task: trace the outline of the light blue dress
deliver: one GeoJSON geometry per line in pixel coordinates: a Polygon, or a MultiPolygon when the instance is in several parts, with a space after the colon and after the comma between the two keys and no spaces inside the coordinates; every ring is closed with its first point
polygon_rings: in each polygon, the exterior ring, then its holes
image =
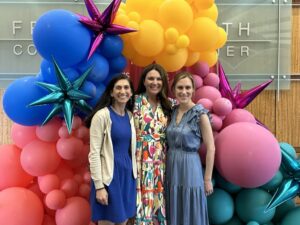
{"type": "Polygon", "coordinates": [[[179,124],[176,124],[176,117],[178,109],[176,107],[172,115],[171,121],[167,129],[167,142],[169,147],[167,155],[166,170],[166,191],[167,215],[168,225],[209,225],[209,222],[207,210],[207,202],[204,187],[202,167],[198,151],[202,141],[201,131],[199,126],[200,114],[208,114],[208,111],[201,105],[197,105],[194,106],[184,114],[179,124]]]}

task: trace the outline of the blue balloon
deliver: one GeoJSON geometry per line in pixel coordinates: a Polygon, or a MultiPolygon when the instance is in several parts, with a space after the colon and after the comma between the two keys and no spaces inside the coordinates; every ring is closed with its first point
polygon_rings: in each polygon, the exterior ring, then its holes
{"type": "Polygon", "coordinates": [[[123,46],[123,40],[117,35],[110,35],[106,34],[99,47],[99,51],[104,57],[108,58],[112,58],[117,57],[122,54],[123,46]]]}
{"type": "Polygon", "coordinates": [[[27,126],[41,125],[53,107],[51,105],[39,106],[27,106],[32,102],[48,94],[48,91],[47,91],[35,84],[36,78],[32,76],[28,76],[16,80],[9,85],[4,94],[3,99],[3,107],[5,112],[11,120],[19,124],[27,126]]]}
{"type": "Polygon", "coordinates": [[[42,15],[37,21],[33,31],[33,41],[37,50],[41,56],[51,62],[53,56],[61,68],[67,68],[75,65],[87,58],[90,48],[92,40],[93,34],[89,29],[79,22],[79,17],[75,14],[69,11],[61,9],[54,9],[56,10],[51,10],[42,15]]]}
{"type": "Polygon", "coordinates": [[[94,53],[92,57],[87,61],[84,60],[83,62],[79,64],[78,69],[81,73],[83,73],[87,71],[90,67],[93,67],[88,76],[87,79],[95,84],[99,84],[103,82],[107,77],[109,73],[109,65],[107,59],[97,53],[94,53]]]}
{"type": "Polygon", "coordinates": [[[91,82],[89,81],[85,81],[80,89],[81,91],[86,92],[84,93],[88,95],[92,98],[91,99],[95,97],[97,92],[96,86],[91,82]]]}
{"type": "Polygon", "coordinates": [[[126,58],[122,55],[119,56],[114,58],[113,58],[109,60],[109,65],[110,71],[113,71],[115,73],[119,73],[123,71],[125,69],[127,62],[126,58]]]}
{"type": "Polygon", "coordinates": [[[96,94],[94,98],[90,100],[87,101],[90,106],[95,107],[98,101],[102,95],[106,88],[107,87],[102,84],[99,84],[97,87],[96,94]]]}

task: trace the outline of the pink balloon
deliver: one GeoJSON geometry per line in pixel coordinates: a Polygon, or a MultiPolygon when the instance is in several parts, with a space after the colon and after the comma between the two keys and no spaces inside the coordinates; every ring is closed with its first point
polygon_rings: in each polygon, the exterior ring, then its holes
{"type": "Polygon", "coordinates": [[[82,184],[84,180],[83,181],[83,176],[80,174],[75,174],[73,178],[80,186],[81,182],[82,184]]]}
{"type": "Polygon", "coordinates": [[[86,141],[89,137],[89,130],[88,128],[84,126],[80,126],[75,132],[75,136],[78,138],[84,140],[82,141],[86,141]]]}
{"type": "Polygon", "coordinates": [[[206,98],[202,98],[198,100],[197,103],[200,104],[205,108],[210,111],[212,110],[213,105],[212,101],[206,98]]]}
{"type": "Polygon", "coordinates": [[[219,86],[220,80],[218,75],[214,73],[209,73],[204,79],[203,81],[204,85],[213,86],[213,87],[218,88],[219,86]]]}
{"type": "Polygon", "coordinates": [[[192,74],[195,85],[195,89],[197,89],[203,86],[203,81],[201,77],[197,75],[193,75],[192,74]]]}
{"type": "Polygon", "coordinates": [[[217,137],[216,142],[216,167],[221,175],[227,180],[236,185],[246,188],[253,188],[258,187],[268,182],[275,174],[278,170],[281,162],[281,153],[279,145],[273,134],[266,129],[256,124],[244,122],[239,122],[231,125],[222,130],[217,137]]]}
{"type": "Polygon", "coordinates": [[[193,65],[187,68],[187,71],[191,73],[192,74],[196,74],[203,78],[209,73],[209,67],[207,63],[205,62],[198,62],[193,65]]]}
{"type": "Polygon", "coordinates": [[[91,215],[89,203],[88,201],[81,197],[72,197],[67,200],[67,203],[65,207],[56,211],[55,219],[57,225],[82,225],[89,224],[91,215]]]}
{"type": "Polygon", "coordinates": [[[196,102],[200,99],[205,98],[209,99],[213,102],[217,99],[222,97],[218,89],[215,88],[210,86],[204,86],[196,90],[193,100],[196,102]]]}
{"type": "Polygon", "coordinates": [[[244,109],[234,109],[226,116],[223,122],[223,128],[224,128],[234,123],[241,122],[247,122],[256,124],[256,121],[254,116],[248,111],[244,109]]]}
{"type": "Polygon", "coordinates": [[[24,171],[24,170],[21,165],[20,160],[21,150],[14,145],[4,145],[0,146],[0,190],[7,189],[5,188],[17,186],[20,187],[25,187],[32,181],[33,177],[24,171]]]}
{"type": "Polygon", "coordinates": [[[88,171],[84,173],[83,178],[85,183],[89,184],[91,182],[91,178],[90,171],[89,173],[88,171]]]}
{"type": "Polygon", "coordinates": [[[229,114],[232,110],[232,105],[231,101],[226,98],[219,98],[217,99],[216,99],[213,105],[213,109],[214,113],[218,115],[219,116],[225,116],[229,114]]]}
{"type": "Polygon", "coordinates": [[[45,214],[44,217],[42,225],[56,225],[55,220],[52,216],[45,214]]]}
{"type": "Polygon", "coordinates": [[[44,193],[42,193],[39,187],[38,183],[34,182],[35,183],[30,184],[27,189],[31,191],[38,196],[42,203],[44,201],[44,197],[45,197],[44,193]]]}
{"type": "Polygon", "coordinates": [[[72,129],[76,130],[77,129],[82,125],[82,121],[80,117],[76,116],[74,116],[72,125],[72,129]]]}
{"type": "Polygon", "coordinates": [[[79,195],[87,199],[89,199],[90,191],[90,185],[84,183],[79,186],[79,192],[78,190],[79,195]]]}
{"type": "Polygon", "coordinates": [[[212,120],[212,129],[215,131],[219,131],[222,127],[222,119],[218,116],[215,114],[211,114],[212,120]]]}
{"type": "Polygon", "coordinates": [[[42,126],[38,126],[36,129],[36,134],[39,139],[43,141],[50,142],[56,142],[59,138],[58,131],[62,125],[62,120],[58,118],[54,118],[51,120],[46,124],[42,126]]]}
{"type": "Polygon", "coordinates": [[[68,160],[72,160],[75,159],[80,156],[81,152],[82,152],[83,144],[82,140],[79,139],[74,137],[69,137],[71,138],[60,138],[57,143],[56,145],[58,154],[64,159],[68,160]]]}
{"type": "Polygon", "coordinates": [[[61,163],[55,172],[55,174],[60,178],[58,179],[63,180],[69,178],[73,178],[74,174],[73,170],[67,165],[63,162],[61,162],[61,163]]]}
{"type": "Polygon", "coordinates": [[[60,138],[68,138],[72,135],[70,135],[66,126],[63,126],[59,128],[58,134],[60,138]]]}
{"type": "Polygon", "coordinates": [[[44,213],[43,206],[39,198],[31,191],[24,188],[16,187],[11,187],[13,188],[8,188],[0,192],[0,224],[3,225],[41,225],[43,220],[44,213]]]}
{"type": "Polygon", "coordinates": [[[38,140],[36,140],[27,145],[23,149],[21,153],[21,164],[24,170],[28,173],[34,176],[40,176],[45,175],[51,173],[56,170],[59,164],[61,159],[57,153],[56,148],[54,143],[45,142],[38,140]]]}
{"type": "Polygon", "coordinates": [[[55,189],[55,190],[50,191],[46,196],[45,201],[46,206],[50,209],[55,210],[63,208],[66,204],[66,196],[64,192],[65,191],[55,189]]]}
{"type": "Polygon", "coordinates": [[[58,189],[60,186],[60,181],[57,175],[53,174],[46,174],[48,175],[40,176],[38,177],[38,181],[39,187],[42,192],[46,194],[55,189],[58,189]]]}
{"type": "Polygon", "coordinates": [[[80,152],[80,155],[74,159],[72,160],[65,160],[65,163],[70,167],[74,169],[79,167],[86,166],[88,165],[88,161],[89,147],[88,145],[84,145],[80,152]]]}
{"type": "Polygon", "coordinates": [[[77,182],[73,179],[66,179],[61,182],[61,186],[60,189],[65,193],[68,198],[73,196],[77,194],[79,186],[77,182]]]}
{"type": "Polygon", "coordinates": [[[11,137],[15,145],[19,147],[20,148],[22,148],[29,143],[37,138],[35,133],[36,127],[37,126],[23,126],[16,123],[13,123],[12,127],[11,128],[11,137]]]}

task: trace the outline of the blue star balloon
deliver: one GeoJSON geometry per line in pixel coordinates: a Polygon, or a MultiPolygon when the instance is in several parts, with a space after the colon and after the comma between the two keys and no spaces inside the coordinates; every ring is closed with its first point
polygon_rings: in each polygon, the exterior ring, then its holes
{"type": "Polygon", "coordinates": [[[30,106],[36,106],[48,104],[54,104],[54,107],[42,124],[43,125],[45,124],[55,116],[63,112],[65,121],[69,132],[70,134],[72,130],[72,125],[74,113],[74,107],[86,113],[91,112],[92,108],[89,104],[85,101],[91,97],[83,92],[84,91],[79,90],[88,75],[92,69],[92,67],[90,68],[77,79],[72,83],[68,79],[58,65],[54,58],[53,59],[55,69],[55,73],[59,84],[56,85],[43,82],[37,82],[38,85],[46,89],[51,92],[51,93],[31,103],[30,106]]]}
{"type": "Polygon", "coordinates": [[[295,159],[282,148],[281,149],[282,156],[282,160],[281,164],[283,168],[286,172],[288,176],[288,178],[282,181],[281,185],[280,186],[276,191],[272,198],[268,204],[265,210],[266,212],[295,197],[300,194],[300,164],[299,160],[295,159]]]}

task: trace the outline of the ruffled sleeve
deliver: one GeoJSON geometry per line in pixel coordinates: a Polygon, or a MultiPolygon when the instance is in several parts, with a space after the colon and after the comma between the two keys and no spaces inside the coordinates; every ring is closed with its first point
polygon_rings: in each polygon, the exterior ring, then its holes
{"type": "Polygon", "coordinates": [[[201,104],[197,104],[191,109],[187,123],[191,129],[201,140],[202,142],[202,137],[200,127],[200,117],[203,113],[204,114],[208,115],[210,123],[212,123],[212,118],[208,110],[204,108],[201,104]]]}

